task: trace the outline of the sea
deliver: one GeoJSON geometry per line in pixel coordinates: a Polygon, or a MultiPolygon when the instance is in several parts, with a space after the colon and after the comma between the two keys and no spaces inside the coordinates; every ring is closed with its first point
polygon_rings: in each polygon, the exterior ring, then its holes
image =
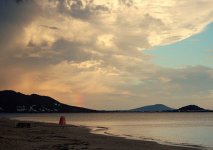
{"type": "Polygon", "coordinates": [[[134,139],[151,141],[155,141],[159,143],[171,145],[194,146],[198,146],[203,148],[201,149],[209,149],[213,150],[213,112],[208,112],[198,113],[194,112],[192,113],[186,112],[188,113],[61,113],[53,114],[55,113],[47,114],[0,114],[0,117],[7,117],[11,119],[25,120],[34,121],[54,123],[58,123],[60,116],[65,116],[67,124],[71,124],[76,125],[89,127],[93,133],[98,134],[105,134],[109,136],[115,136],[124,137],[130,139],[134,139]]]}

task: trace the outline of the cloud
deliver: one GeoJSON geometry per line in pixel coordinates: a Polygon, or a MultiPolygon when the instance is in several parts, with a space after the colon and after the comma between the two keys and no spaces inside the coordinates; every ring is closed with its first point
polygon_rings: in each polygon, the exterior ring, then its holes
{"type": "Polygon", "coordinates": [[[37,5],[34,1],[21,1],[7,0],[3,0],[1,1],[0,2],[0,32],[1,36],[0,37],[0,44],[2,48],[1,51],[2,51],[5,49],[10,47],[15,42],[16,44],[17,40],[17,37],[21,38],[24,31],[24,29],[34,18],[35,20],[36,15],[39,11],[39,7],[37,5]]]}
{"type": "Polygon", "coordinates": [[[58,27],[52,26],[40,25],[41,26],[45,28],[51,29],[54,30],[60,30],[58,27]]]}
{"type": "Polygon", "coordinates": [[[64,0],[62,1],[58,1],[57,8],[59,11],[60,12],[65,14],[70,15],[75,18],[80,19],[89,19],[98,13],[107,12],[109,12],[109,8],[105,5],[95,4],[93,0],[86,1],[82,0],[70,0],[64,1],[64,0]]]}
{"type": "Polygon", "coordinates": [[[105,107],[109,109],[117,108],[118,109],[133,107],[140,105],[156,103],[164,103],[174,105],[178,105],[195,102],[200,103],[205,99],[208,103],[212,98],[212,68],[208,68],[203,66],[187,66],[183,68],[165,68],[152,63],[153,56],[148,55],[143,52],[155,46],[170,44],[187,38],[202,31],[206,25],[212,22],[212,10],[213,2],[210,0],[196,2],[192,0],[175,1],[175,0],[164,1],[154,0],[150,1],[124,0],[113,1],[109,0],[92,0],[86,1],[82,0],[26,1],[4,0],[0,2],[0,55],[0,72],[1,78],[0,83],[0,89],[13,89],[28,93],[38,93],[53,96],[69,104],[78,105],[74,99],[81,97],[81,105],[86,107],[104,109],[105,107]]]}
{"type": "Polygon", "coordinates": [[[121,0],[119,1],[122,6],[122,4],[128,7],[134,6],[132,5],[134,4],[133,0],[121,0]]]}

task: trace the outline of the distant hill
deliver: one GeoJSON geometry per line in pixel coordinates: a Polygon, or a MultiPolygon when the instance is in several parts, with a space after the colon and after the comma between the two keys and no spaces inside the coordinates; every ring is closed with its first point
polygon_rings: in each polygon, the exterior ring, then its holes
{"type": "Polygon", "coordinates": [[[129,111],[136,112],[158,112],[171,111],[175,109],[169,107],[162,104],[156,104],[154,105],[150,105],[134,109],[129,110],[129,111]]]}
{"type": "Polygon", "coordinates": [[[189,105],[182,107],[174,111],[181,112],[206,112],[211,110],[207,110],[198,106],[194,105],[189,105]]]}
{"type": "Polygon", "coordinates": [[[27,113],[56,113],[61,112],[59,113],[68,112],[95,112],[95,110],[88,109],[74,106],[71,106],[61,103],[54,99],[50,97],[46,96],[42,96],[35,94],[27,95],[13,91],[7,90],[3,91],[0,91],[0,112],[11,113],[20,113],[18,112],[27,113]]]}
{"type": "Polygon", "coordinates": [[[50,97],[46,96],[42,96],[35,94],[27,95],[17,92],[10,90],[6,90],[4,91],[0,91],[0,113],[53,113],[84,112],[213,112],[212,110],[207,110],[198,106],[194,105],[190,105],[182,107],[178,109],[174,109],[169,107],[162,104],[158,104],[146,106],[138,108],[125,111],[98,111],[80,107],[72,106],[61,103],[58,101],[50,97]]]}

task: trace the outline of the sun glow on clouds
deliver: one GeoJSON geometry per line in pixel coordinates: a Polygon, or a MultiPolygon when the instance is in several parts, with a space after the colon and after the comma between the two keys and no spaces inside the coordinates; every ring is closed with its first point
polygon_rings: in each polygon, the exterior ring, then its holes
{"type": "Polygon", "coordinates": [[[98,109],[104,109],[106,104],[108,109],[123,109],[135,106],[156,103],[164,103],[173,106],[191,103],[195,100],[201,103],[201,99],[205,99],[213,107],[211,100],[212,96],[212,82],[213,74],[212,68],[197,66],[178,69],[161,67],[151,62],[152,56],[145,54],[144,51],[154,46],[170,44],[182,40],[202,31],[206,25],[213,21],[213,0],[198,1],[190,0],[170,0],[166,1],[158,0],[117,0],[113,1],[109,0],[95,0],[91,1],[81,0],[50,1],[46,0],[32,1],[22,1],[17,4],[14,0],[0,1],[0,11],[5,13],[0,13],[0,32],[2,36],[0,38],[1,49],[0,54],[5,57],[0,57],[0,72],[2,79],[0,79],[0,89],[13,89],[28,93],[38,93],[52,96],[66,103],[98,109]],[[12,74],[17,74],[14,80],[12,74]],[[190,95],[195,95],[192,100],[190,95]],[[204,81],[205,84],[199,84],[204,81]]]}

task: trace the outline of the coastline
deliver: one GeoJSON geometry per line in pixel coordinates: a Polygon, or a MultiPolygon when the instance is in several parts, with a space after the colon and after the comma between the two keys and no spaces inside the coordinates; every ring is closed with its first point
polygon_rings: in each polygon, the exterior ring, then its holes
{"type": "Polygon", "coordinates": [[[0,118],[0,150],[13,150],[17,149],[32,150],[44,150],[48,149],[55,150],[84,150],[82,149],[89,150],[130,150],[128,149],[135,150],[166,150],[170,149],[175,150],[191,150],[202,149],[199,147],[185,147],[169,145],[165,145],[152,141],[145,141],[139,140],[129,139],[122,137],[109,136],[105,135],[91,133],[89,128],[84,127],[80,126],[69,125],[62,127],[57,124],[51,123],[31,122],[31,128],[16,128],[15,126],[18,122],[22,122],[17,120],[12,120],[4,118],[0,118]]]}
{"type": "Polygon", "coordinates": [[[161,145],[175,146],[182,147],[196,148],[203,149],[209,149],[209,148],[202,146],[198,145],[194,145],[186,143],[179,144],[177,143],[168,142],[160,140],[143,137],[135,137],[131,135],[128,134],[120,135],[113,134],[107,131],[110,129],[107,127],[98,126],[96,127],[89,127],[85,126],[85,127],[90,129],[90,133],[94,134],[98,134],[103,135],[115,137],[120,137],[131,140],[135,140],[151,142],[155,142],[161,145]]]}

